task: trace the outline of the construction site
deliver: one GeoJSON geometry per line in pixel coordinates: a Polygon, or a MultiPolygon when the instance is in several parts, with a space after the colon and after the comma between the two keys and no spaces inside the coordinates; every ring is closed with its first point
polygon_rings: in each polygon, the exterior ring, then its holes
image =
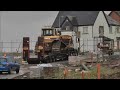
{"type": "MultiPolygon", "coordinates": [[[[81,11],[77,12],[73,11],[65,12],[66,11],[61,11],[56,18],[52,26],[49,27],[49,26],[41,28],[41,35],[39,36],[35,42],[34,46],[34,50],[31,50],[31,42],[32,44],[31,38],[26,36],[22,38],[22,42],[19,44],[17,49],[16,52],[12,53],[6,52],[1,53],[1,55],[5,55],[3,54],[9,55],[14,57],[15,62],[18,62],[20,65],[20,72],[17,74],[13,72],[9,75],[5,73],[0,74],[0,79],[120,79],[120,35],[116,33],[116,34],[112,35],[114,36],[106,34],[108,32],[103,29],[105,28],[107,31],[107,26],[110,28],[111,26],[114,30],[115,27],[120,27],[120,24],[108,16],[105,15],[104,12],[100,11],[100,12],[96,11],[90,12],[81,11]],[[104,19],[101,25],[99,20],[100,21],[103,14],[106,20],[106,17],[108,21],[104,21],[104,19]],[[88,18],[88,17],[92,18],[91,21],[85,22],[80,20],[82,20],[88,18]],[[87,27],[83,25],[83,22],[87,25],[88,24],[94,24],[93,26],[89,26],[87,27]],[[64,19],[60,22],[60,18],[63,14],[64,15],[64,19]],[[99,29],[98,33],[93,30],[96,30],[97,25],[98,27],[99,25],[99,29]],[[19,51],[20,47],[21,43],[21,52],[19,51]],[[106,23],[106,22],[109,24],[105,26],[106,23]],[[103,24],[104,22],[104,26],[103,26],[100,26],[103,24]],[[92,17],[90,17],[94,15],[96,16],[92,17]],[[84,26],[80,26],[80,24],[82,25],[84,26]],[[79,14],[79,16],[76,15],[79,14]]],[[[117,30],[120,31],[120,28],[117,30]]]]}

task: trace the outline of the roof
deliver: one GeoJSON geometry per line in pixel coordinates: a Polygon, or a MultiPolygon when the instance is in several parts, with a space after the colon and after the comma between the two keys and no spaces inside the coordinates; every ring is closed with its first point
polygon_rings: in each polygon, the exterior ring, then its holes
{"type": "Polygon", "coordinates": [[[120,16],[120,11],[111,11],[109,14],[110,17],[111,13],[115,12],[116,14],[120,16]]]}
{"type": "Polygon", "coordinates": [[[75,25],[76,25],[76,23],[79,25],[93,25],[98,15],[99,11],[60,11],[57,16],[52,26],[53,27],[57,27],[55,28],[59,27],[59,22],[61,26],[62,21],[63,23],[64,18],[66,18],[66,15],[71,21],[72,19],[72,24],[75,25]]]}
{"type": "Polygon", "coordinates": [[[109,25],[116,25],[120,26],[120,23],[113,19],[111,18],[113,17],[111,17],[106,14],[105,15],[106,17],[109,25]]]}
{"type": "MultiPolygon", "coordinates": [[[[73,25],[83,26],[86,25],[94,25],[96,19],[100,11],[60,11],[57,16],[52,26],[53,27],[58,28],[60,24],[61,25],[62,24],[66,17],[70,20],[73,25]]],[[[119,22],[116,21],[109,16],[103,12],[107,21],[108,24],[111,25],[120,25],[119,22]]]]}
{"type": "Polygon", "coordinates": [[[66,16],[66,18],[67,18],[71,21],[72,25],[78,25],[77,18],[73,16],[66,16]]]}
{"type": "Polygon", "coordinates": [[[119,16],[120,16],[120,11],[115,11],[119,16]]]}

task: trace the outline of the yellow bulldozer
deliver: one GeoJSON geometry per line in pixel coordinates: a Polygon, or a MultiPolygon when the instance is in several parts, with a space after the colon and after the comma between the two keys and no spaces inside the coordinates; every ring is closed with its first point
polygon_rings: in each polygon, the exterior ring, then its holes
{"type": "Polygon", "coordinates": [[[42,28],[42,34],[39,38],[38,36],[38,41],[36,42],[35,49],[35,54],[39,56],[37,57],[44,62],[53,62],[59,60],[65,60],[65,59],[67,60],[69,55],[75,55],[79,54],[76,52],[78,51],[73,48],[73,43],[72,36],[66,35],[60,35],[60,34],[56,29],[52,28],[42,28]]]}

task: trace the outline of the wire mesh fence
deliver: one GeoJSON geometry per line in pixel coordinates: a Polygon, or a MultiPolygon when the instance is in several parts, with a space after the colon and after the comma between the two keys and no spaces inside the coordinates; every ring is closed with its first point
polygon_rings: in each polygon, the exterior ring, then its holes
{"type": "MultiPolygon", "coordinates": [[[[21,53],[22,53],[23,41],[11,41],[9,42],[0,42],[0,52],[2,53],[6,52],[11,53],[16,53],[14,52],[21,53]]],[[[36,42],[37,41],[30,41],[30,50],[34,50],[36,42]]]]}
{"type": "MultiPolygon", "coordinates": [[[[75,48],[79,48],[77,49],[81,51],[79,52],[87,52],[88,51],[93,52],[97,52],[99,50],[97,46],[98,44],[99,43],[103,41],[100,39],[80,39],[80,43],[76,43],[75,47],[76,45],[77,47],[75,48]]],[[[3,52],[16,53],[14,52],[22,53],[23,40],[22,42],[22,40],[20,41],[14,41],[4,42],[6,41],[0,42],[0,52],[3,53],[3,52]]],[[[109,46],[115,50],[120,51],[120,41],[118,42],[119,41],[114,41],[114,43],[109,43],[109,46]]],[[[30,50],[33,50],[34,52],[35,48],[36,41],[32,41],[31,39],[30,44],[30,50]]]]}

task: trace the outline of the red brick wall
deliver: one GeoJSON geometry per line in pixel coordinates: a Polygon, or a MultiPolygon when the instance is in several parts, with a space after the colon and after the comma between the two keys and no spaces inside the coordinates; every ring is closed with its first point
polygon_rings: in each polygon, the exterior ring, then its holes
{"type": "Polygon", "coordinates": [[[120,23],[120,16],[118,15],[113,11],[110,15],[111,17],[120,23]]]}

